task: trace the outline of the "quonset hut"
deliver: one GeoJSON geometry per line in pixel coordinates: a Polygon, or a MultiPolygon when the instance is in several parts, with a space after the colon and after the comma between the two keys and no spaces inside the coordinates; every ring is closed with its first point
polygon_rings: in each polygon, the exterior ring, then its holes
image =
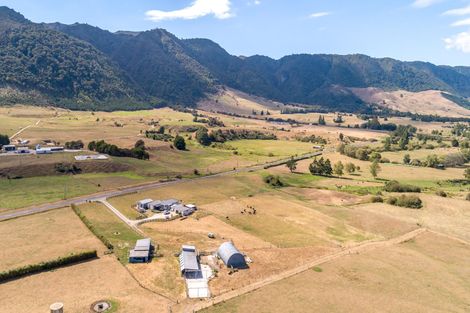
{"type": "Polygon", "coordinates": [[[217,255],[220,257],[227,267],[232,268],[243,269],[248,267],[246,263],[244,255],[234,246],[232,242],[225,242],[219,247],[217,251],[217,255]]]}

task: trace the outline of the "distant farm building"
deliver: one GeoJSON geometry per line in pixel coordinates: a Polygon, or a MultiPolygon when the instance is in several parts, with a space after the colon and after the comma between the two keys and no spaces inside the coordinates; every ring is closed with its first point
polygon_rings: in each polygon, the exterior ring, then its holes
{"type": "Polygon", "coordinates": [[[149,209],[151,209],[153,211],[167,211],[171,209],[172,209],[173,206],[179,204],[180,202],[179,200],[173,199],[166,199],[168,200],[163,200],[153,201],[153,202],[149,204],[149,209]]]}
{"type": "Polygon", "coordinates": [[[194,211],[194,208],[186,206],[181,204],[178,204],[173,206],[173,209],[176,213],[181,215],[182,216],[187,216],[191,215],[194,211]]]}
{"type": "Polygon", "coordinates": [[[36,150],[36,154],[51,154],[52,152],[53,151],[49,148],[37,148],[36,150]]]}
{"type": "Polygon", "coordinates": [[[5,152],[11,152],[16,150],[16,146],[14,145],[3,145],[2,150],[5,152]]]}
{"type": "Polygon", "coordinates": [[[153,202],[153,200],[151,199],[145,199],[137,202],[137,209],[140,211],[145,211],[149,209],[149,204],[153,202]]]}
{"type": "Polygon", "coordinates": [[[180,268],[182,275],[186,278],[198,278],[202,275],[197,252],[196,247],[188,245],[183,245],[182,250],[179,257],[180,264],[180,268]]]}
{"type": "Polygon", "coordinates": [[[152,247],[151,243],[150,238],[145,238],[147,239],[143,239],[137,240],[135,247],[129,252],[129,263],[145,263],[150,261],[150,258],[152,247]]]}
{"type": "Polygon", "coordinates": [[[107,160],[108,158],[107,156],[102,154],[97,154],[99,155],[78,155],[74,157],[76,161],[94,160],[107,160]]]}
{"type": "Polygon", "coordinates": [[[31,152],[29,148],[27,147],[18,147],[15,152],[15,153],[20,154],[29,154],[31,152]]]}
{"type": "Polygon", "coordinates": [[[217,254],[227,267],[232,268],[243,269],[248,267],[246,263],[244,255],[234,246],[232,242],[226,242],[221,245],[217,251],[217,254]]]}

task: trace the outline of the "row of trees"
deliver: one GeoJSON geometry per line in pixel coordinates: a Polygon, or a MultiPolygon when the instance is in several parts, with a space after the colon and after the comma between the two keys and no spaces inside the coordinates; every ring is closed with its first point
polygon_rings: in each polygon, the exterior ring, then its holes
{"type": "Polygon", "coordinates": [[[124,148],[120,148],[116,145],[107,143],[103,140],[98,141],[93,141],[88,144],[88,148],[89,150],[107,154],[112,156],[138,158],[136,159],[149,160],[149,154],[146,150],[145,144],[143,140],[139,140],[135,143],[134,148],[130,149],[124,148]]]}
{"type": "Polygon", "coordinates": [[[65,146],[66,149],[77,150],[83,149],[84,145],[83,141],[81,140],[75,140],[77,141],[72,141],[66,142],[64,146],[65,146]]]}
{"type": "Polygon", "coordinates": [[[216,142],[223,143],[227,141],[236,140],[246,139],[267,140],[276,140],[277,138],[274,134],[266,133],[254,130],[244,130],[224,129],[226,130],[219,129],[210,133],[210,135],[206,128],[202,127],[196,132],[196,140],[201,144],[205,146],[209,146],[212,142],[216,142]]]}

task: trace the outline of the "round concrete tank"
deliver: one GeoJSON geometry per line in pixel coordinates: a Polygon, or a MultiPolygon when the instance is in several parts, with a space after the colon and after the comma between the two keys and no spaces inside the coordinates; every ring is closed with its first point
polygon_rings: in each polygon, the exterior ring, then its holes
{"type": "Polygon", "coordinates": [[[51,305],[50,306],[50,312],[53,313],[62,313],[64,312],[63,309],[64,306],[63,303],[55,303],[51,305]]]}

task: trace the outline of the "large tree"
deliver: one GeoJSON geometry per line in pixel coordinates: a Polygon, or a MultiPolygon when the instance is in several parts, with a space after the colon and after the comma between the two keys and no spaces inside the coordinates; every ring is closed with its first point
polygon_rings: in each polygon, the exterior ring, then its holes
{"type": "Polygon", "coordinates": [[[10,144],[10,141],[8,136],[6,135],[0,134],[0,147],[4,145],[6,145],[10,144]]]}
{"type": "Polygon", "coordinates": [[[173,143],[176,148],[176,149],[180,150],[184,150],[186,149],[186,145],[185,141],[183,137],[179,135],[177,135],[174,140],[173,143]]]}
{"type": "Polygon", "coordinates": [[[292,156],[291,159],[286,163],[287,169],[288,167],[291,173],[292,173],[296,170],[297,166],[297,162],[292,156]]]}

